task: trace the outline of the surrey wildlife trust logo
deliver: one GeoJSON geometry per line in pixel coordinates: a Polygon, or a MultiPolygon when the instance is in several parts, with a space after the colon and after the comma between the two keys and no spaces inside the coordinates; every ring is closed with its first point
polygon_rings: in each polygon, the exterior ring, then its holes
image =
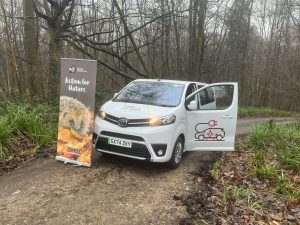
{"type": "Polygon", "coordinates": [[[69,73],[73,73],[77,72],[78,73],[86,73],[87,72],[84,68],[78,67],[73,66],[75,65],[71,65],[69,68],[69,73]]]}
{"type": "Polygon", "coordinates": [[[76,71],[76,67],[72,65],[71,67],[70,65],[69,72],[71,73],[75,73],[76,71]]]}

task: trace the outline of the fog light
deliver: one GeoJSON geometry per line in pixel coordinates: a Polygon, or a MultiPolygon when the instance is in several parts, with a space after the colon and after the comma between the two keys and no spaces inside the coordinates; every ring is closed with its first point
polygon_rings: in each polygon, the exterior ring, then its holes
{"type": "Polygon", "coordinates": [[[165,144],[152,144],[152,147],[156,155],[156,156],[161,157],[163,157],[166,153],[167,145],[165,144]]]}
{"type": "Polygon", "coordinates": [[[162,156],[164,152],[163,150],[158,150],[158,152],[157,152],[159,156],[162,156]]]}

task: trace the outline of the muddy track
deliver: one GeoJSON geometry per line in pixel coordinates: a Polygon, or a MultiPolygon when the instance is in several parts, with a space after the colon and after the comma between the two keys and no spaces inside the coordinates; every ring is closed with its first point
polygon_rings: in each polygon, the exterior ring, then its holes
{"type": "MultiPolygon", "coordinates": [[[[0,224],[114,224],[118,225],[137,224],[177,224],[184,221],[188,213],[196,213],[198,209],[193,209],[183,206],[177,198],[190,190],[194,184],[195,171],[206,171],[213,164],[220,154],[213,152],[195,152],[185,154],[182,165],[177,170],[169,170],[165,165],[148,163],[116,157],[102,157],[101,153],[93,155],[93,160],[97,163],[91,168],[76,167],[69,165],[65,165],[52,159],[37,161],[25,167],[19,168],[0,177],[0,224]]],[[[240,120],[237,128],[241,135],[245,130],[249,130],[251,120],[240,120]]],[[[204,178],[201,182],[210,182],[204,178]]]]}

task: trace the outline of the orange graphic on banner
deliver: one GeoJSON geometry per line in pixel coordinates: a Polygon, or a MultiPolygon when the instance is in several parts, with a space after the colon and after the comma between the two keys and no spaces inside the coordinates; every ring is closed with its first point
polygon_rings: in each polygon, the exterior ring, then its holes
{"type": "MultiPolygon", "coordinates": [[[[71,160],[74,160],[80,162],[87,163],[91,163],[92,143],[92,134],[84,133],[79,133],[77,132],[73,129],[69,127],[64,127],[60,126],[58,129],[58,133],[57,152],[58,156],[62,156],[71,160]]],[[[89,128],[89,130],[92,130],[93,126],[93,122],[94,114],[95,113],[89,112],[89,116],[90,116],[88,124],[89,128]]]]}

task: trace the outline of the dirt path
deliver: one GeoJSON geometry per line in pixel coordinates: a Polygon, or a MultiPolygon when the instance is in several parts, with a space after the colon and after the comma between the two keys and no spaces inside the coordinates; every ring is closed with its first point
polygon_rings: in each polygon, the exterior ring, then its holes
{"type": "MultiPolygon", "coordinates": [[[[113,157],[103,158],[100,153],[93,156],[98,164],[91,168],[74,167],[70,165],[65,165],[52,159],[37,162],[27,167],[17,169],[0,177],[0,224],[107,224],[111,225],[156,224],[178,224],[179,219],[185,217],[186,209],[174,200],[174,195],[180,195],[189,190],[193,182],[193,177],[190,173],[216,155],[216,153],[202,152],[193,152],[185,155],[182,165],[177,170],[169,170],[164,165],[147,163],[123,158],[113,157]]],[[[256,119],[243,119],[238,122],[238,134],[242,135],[246,133],[256,119]]]]}

